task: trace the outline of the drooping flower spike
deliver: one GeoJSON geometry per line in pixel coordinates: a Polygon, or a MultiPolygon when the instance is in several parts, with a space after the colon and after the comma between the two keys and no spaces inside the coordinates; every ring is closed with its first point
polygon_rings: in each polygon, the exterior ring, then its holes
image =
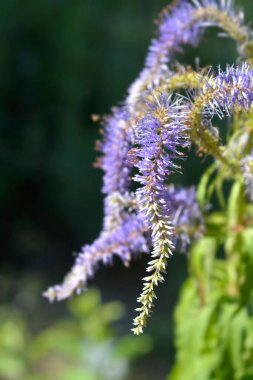
{"type": "MultiPolygon", "coordinates": [[[[124,196],[118,193],[107,198],[107,207],[114,208],[114,219],[106,220],[103,230],[99,237],[90,245],[84,246],[76,258],[75,263],[71,270],[64,280],[62,284],[51,287],[43,294],[51,301],[57,300],[59,301],[69,297],[74,294],[78,294],[82,291],[86,289],[88,280],[93,277],[100,264],[107,265],[111,265],[113,261],[113,256],[118,256],[126,266],[132,258],[142,252],[149,252],[151,237],[146,224],[143,214],[137,214],[137,198],[135,194],[126,193],[124,196]],[[129,208],[129,212],[124,212],[125,208],[129,208]],[[118,224],[120,219],[121,225],[118,224]]],[[[173,245],[177,246],[182,252],[188,249],[190,242],[202,235],[204,226],[203,218],[196,200],[196,192],[194,188],[186,189],[172,186],[167,187],[164,195],[164,199],[166,203],[166,208],[170,208],[170,215],[175,231],[173,238],[173,245]]]]}
{"type": "Polygon", "coordinates": [[[88,279],[92,278],[100,262],[106,265],[112,264],[114,254],[115,255],[119,256],[126,265],[127,265],[132,255],[142,252],[147,252],[147,246],[145,236],[144,238],[145,226],[142,220],[136,214],[126,214],[124,222],[121,221],[121,224],[112,231],[108,232],[103,231],[98,238],[90,245],[85,245],[76,258],[75,263],[70,272],[66,277],[61,285],[57,285],[48,289],[44,294],[51,301],[58,300],[62,300],[69,297],[75,293],[78,294],[86,288],[88,279]]]}
{"type": "Polygon", "coordinates": [[[169,207],[165,200],[165,183],[166,179],[171,172],[179,169],[175,162],[176,159],[181,157],[180,149],[188,146],[189,140],[186,135],[187,127],[185,121],[185,108],[180,97],[173,102],[170,96],[163,95],[156,99],[156,104],[151,105],[149,111],[145,116],[138,124],[135,131],[136,135],[135,143],[140,147],[134,151],[137,161],[135,165],[139,170],[140,174],[135,176],[135,181],[139,182],[143,186],[137,190],[137,196],[140,212],[145,215],[145,220],[151,231],[151,235],[153,250],[151,254],[152,260],[149,264],[147,271],[154,273],[144,278],[144,286],[143,291],[138,301],[141,305],[137,310],[139,314],[134,321],[135,328],[133,330],[135,334],[141,333],[143,326],[145,326],[156,296],[154,287],[164,280],[163,274],[165,271],[168,259],[174,249],[173,240],[173,227],[169,207]]]}

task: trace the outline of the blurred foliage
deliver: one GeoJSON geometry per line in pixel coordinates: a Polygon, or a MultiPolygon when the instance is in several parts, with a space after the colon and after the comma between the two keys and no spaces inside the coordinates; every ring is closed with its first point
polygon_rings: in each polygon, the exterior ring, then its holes
{"type": "MultiPolygon", "coordinates": [[[[246,199],[243,176],[239,173],[232,173],[226,165],[220,165],[216,160],[203,175],[199,185],[198,192],[199,202],[204,212],[207,205],[213,204],[215,198],[219,207],[210,209],[205,213],[206,229],[205,234],[198,242],[193,245],[189,258],[189,275],[183,286],[175,314],[176,334],[176,364],[167,379],[172,380],[194,380],[198,378],[205,380],[215,379],[220,380],[249,380],[253,379],[253,237],[253,204],[246,199]]],[[[232,150],[235,162],[240,162],[240,156],[251,153],[253,137],[253,118],[252,113],[248,115],[238,114],[234,117],[233,125],[229,130],[226,152],[232,150]]]]}
{"type": "Polygon", "coordinates": [[[114,380],[127,379],[130,361],[149,352],[152,346],[150,338],[145,336],[136,341],[132,335],[125,335],[119,336],[112,324],[121,319],[124,313],[124,307],[118,302],[110,302],[102,304],[100,294],[95,288],[85,294],[70,301],[69,306],[70,316],[63,319],[59,319],[48,327],[34,334],[30,330],[30,326],[20,311],[15,311],[7,306],[1,306],[0,311],[0,379],[5,380],[47,380],[51,379],[64,380],[114,380]]]}

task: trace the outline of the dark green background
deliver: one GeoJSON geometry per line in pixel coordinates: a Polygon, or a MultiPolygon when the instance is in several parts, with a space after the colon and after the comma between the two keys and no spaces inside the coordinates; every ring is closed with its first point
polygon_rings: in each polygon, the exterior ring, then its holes
{"type": "MultiPolygon", "coordinates": [[[[141,69],[149,41],[154,34],[153,20],[162,7],[169,2],[161,0],[26,0],[0,0],[0,29],[1,33],[0,56],[0,222],[1,262],[0,286],[1,298],[15,306],[21,307],[37,327],[44,319],[65,313],[65,304],[49,306],[40,296],[43,289],[53,283],[60,281],[73,262],[72,252],[79,249],[82,244],[92,242],[99,232],[102,219],[101,172],[92,167],[96,154],[93,148],[96,140],[99,136],[99,126],[92,123],[90,115],[107,113],[113,105],[124,99],[128,87],[141,69]]],[[[161,377],[168,371],[173,358],[172,337],[172,313],[185,272],[186,260],[184,256],[175,256],[170,262],[166,285],[161,287],[159,300],[149,330],[155,340],[155,347],[148,359],[151,368],[160,367],[161,377]]],[[[119,299],[125,302],[129,311],[121,327],[124,332],[130,328],[136,297],[140,292],[145,260],[137,262],[129,269],[124,269],[118,261],[114,268],[102,269],[94,282],[100,286],[105,299],[119,299]]],[[[187,53],[178,57],[181,62],[194,65],[196,55],[200,59],[200,65],[233,63],[236,55],[234,44],[228,40],[216,38],[217,30],[205,34],[201,47],[196,50],[186,49],[187,53]]],[[[196,183],[200,174],[199,161],[191,158],[186,165],[183,182],[187,184],[196,183]]],[[[252,19],[253,5],[251,0],[238,2],[244,8],[247,20],[252,19]]]]}

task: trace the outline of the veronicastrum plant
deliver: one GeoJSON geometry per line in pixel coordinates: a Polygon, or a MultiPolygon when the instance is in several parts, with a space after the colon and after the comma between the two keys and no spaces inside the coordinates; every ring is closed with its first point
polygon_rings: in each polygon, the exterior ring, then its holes
{"type": "Polygon", "coordinates": [[[176,310],[176,337],[177,361],[171,379],[253,379],[253,302],[252,298],[253,248],[253,94],[253,33],[244,23],[243,12],[235,10],[231,0],[176,1],[161,13],[157,35],[151,42],[143,69],[136,81],[129,88],[127,97],[121,105],[112,109],[112,114],[103,118],[102,138],[97,147],[102,153],[95,164],[103,169],[104,216],[103,229],[93,244],[84,246],[78,255],[74,265],[62,284],[51,287],[44,294],[50,301],[61,300],[85,290],[89,278],[93,276],[100,263],[111,264],[115,254],[127,265],[134,256],[144,252],[149,253],[151,257],[141,293],[133,330],[136,335],[142,333],[156,298],[155,290],[159,282],[163,282],[170,255],[175,251],[189,253],[189,276],[183,287],[180,300],[176,310]],[[186,45],[197,46],[206,27],[217,26],[238,45],[238,58],[235,64],[224,69],[211,67],[194,69],[175,63],[175,55],[186,45]],[[172,184],[173,173],[183,171],[183,163],[192,147],[198,156],[208,155],[213,158],[213,162],[204,173],[197,188],[183,188],[172,184]],[[214,125],[216,118],[229,120],[226,139],[221,139],[219,128],[214,125]]]}

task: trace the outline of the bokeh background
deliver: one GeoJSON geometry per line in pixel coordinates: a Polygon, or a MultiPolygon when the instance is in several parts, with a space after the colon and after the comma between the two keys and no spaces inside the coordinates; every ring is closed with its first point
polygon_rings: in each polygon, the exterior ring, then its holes
{"type": "MultiPolygon", "coordinates": [[[[147,258],[134,262],[128,270],[117,260],[112,268],[102,268],[91,283],[92,290],[82,297],[77,297],[70,302],[51,305],[40,295],[49,285],[60,282],[74,261],[74,253],[85,243],[91,242],[99,233],[102,219],[101,172],[93,167],[96,155],[94,148],[95,140],[99,138],[99,126],[91,121],[91,115],[108,113],[111,106],[124,99],[127,89],[141,70],[148,45],[155,29],[153,22],[158,13],[169,2],[164,0],[0,0],[0,28],[1,32],[0,55],[0,238],[1,243],[0,298],[0,380],[76,380],[165,379],[173,363],[173,310],[178,298],[179,289],[186,275],[187,257],[176,254],[170,261],[166,284],[160,286],[156,310],[149,324],[145,337],[133,337],[129,334],[147,258]]],[[[197,56],[201,66],[233,63],[236,55],[234,45],[230,40],[217,38],[217,30],[213,29],[205,34],[201,46],[196,50],[187,48],[185,52],[177,57],[180,62],[195,65],[197,56]]],[[[191,157],[185,165],[185,175],[179,180],[186,185],[196,184],[206,162],[191,157]]],[[[253,14],[253,3],[249,0],[236,1],[244,10],[249,24],[253,14]]]]}

